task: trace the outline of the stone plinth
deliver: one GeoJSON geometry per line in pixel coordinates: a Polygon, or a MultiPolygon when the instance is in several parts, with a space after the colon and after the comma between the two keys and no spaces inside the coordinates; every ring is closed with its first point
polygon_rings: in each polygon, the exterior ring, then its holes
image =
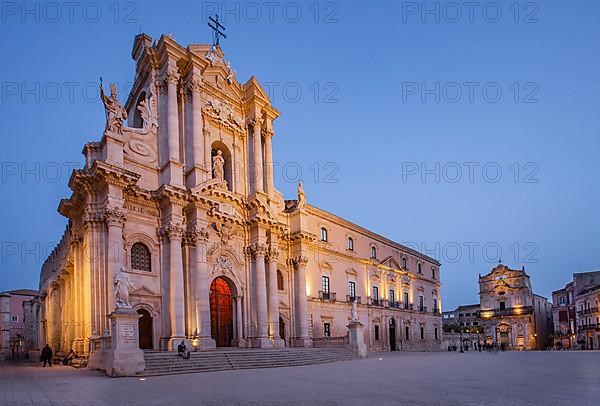
{"type": "Polygon", "coordinates": [[[352,322],[348,325],[349,333],[349,348],[355,353],[361,357],[365,358],[367,355],[367,347],[364,341],[364,325],[359,322],[352,322]]]}
{"type": "Polygon", "coordinates": [[[129,309],[118,309],[108,316],[111,323],[111,329],[110,346],[101,349],[102,354],[98,354],[96,365],[92,366],[105,371],[108,375],[113,377],[126,376],[134,376],[145,369],[145,364],[143,352],[139,347],[139,341],[138,320],[141,316],[135,312],[129,309]]]}

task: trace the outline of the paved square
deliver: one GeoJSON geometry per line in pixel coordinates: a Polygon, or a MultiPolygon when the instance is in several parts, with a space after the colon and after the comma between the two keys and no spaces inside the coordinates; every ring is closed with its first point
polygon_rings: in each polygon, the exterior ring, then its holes
{"type": "Polygon", "coordinates": [[[600,352],[564,352],[450,353],[386,353],[363,360],[289,368],[246,370],[154,377],[143,380],[136,378],[108,378],[94,371],[73,369],[66,367],[41,368],[36,364],[14,366],[0,364],[0,393],[2,406],[15,405],[19,406],[56,404],[61,405],[221,405],[225,406],[260,405],[371,405],[442,406],[451,405],[520,406],[563,405],[594,406],[600,403],[600,352]]]}

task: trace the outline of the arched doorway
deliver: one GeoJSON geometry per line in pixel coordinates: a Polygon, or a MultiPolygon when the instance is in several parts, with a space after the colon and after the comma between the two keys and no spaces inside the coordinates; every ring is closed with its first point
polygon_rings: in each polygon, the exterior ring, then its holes
{"type": "Polygon", "coordinates": [[[285,345],[287,345],[286,336],[285,331],[286,333],[285,326],[286,328],[284,319],[280,316],[279,319],[279,335],[282,340],[283,340],[285,345]]]}
{"type": "Polygon", "coordinates": [[[138,309],[137,313],[142,316],[138,319],[138,323],[139,345],[140,349],[153,349],[153,320],[150,314],[147,310],[143,309],[138,309]]]}
{"type": "Polygon", "coordinates": [[[389,335],[390,347],[390,351],[395,351],[397,350],[396,343],[396,336],[395,319],[391,318],[389,321],[389,335]]]}
{"type": "Polygon", "coordinates": [[[217,347],[231,347],[233,338],[233,311],[234,297],[229,281],[222,277],[218,277],[211,283],[210,290],[210,304],[211,326],[211,336],[215,341],[217,347]]]}

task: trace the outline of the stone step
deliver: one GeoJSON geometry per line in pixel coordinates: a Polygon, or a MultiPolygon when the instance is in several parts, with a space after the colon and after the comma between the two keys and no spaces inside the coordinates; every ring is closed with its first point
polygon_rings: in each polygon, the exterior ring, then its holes
{"type": "Polygon", "coordinates": [[[312,348],[301,348],[297,349],[275,349],[271,350],[259,349],[239,349],[198,352],[192,352],[190,359],[181,359],[176,352],[145,351],[144,355],[146,363],[146,369],[140,376],[148,376],[218,371],[240,369],[268,368],[298,366],[358,359],[356,355],[344,348],[322,348],[316,349],[312,348]]]}

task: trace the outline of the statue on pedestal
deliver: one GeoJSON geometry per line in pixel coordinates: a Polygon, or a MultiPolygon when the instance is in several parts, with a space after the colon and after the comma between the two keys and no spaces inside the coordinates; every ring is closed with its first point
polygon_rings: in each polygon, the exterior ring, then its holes
{"type": "Polygon", "coordinates": [[[213,157],[213,178],[219,181],[224,181],[224,169],[225,161],[222,155],[223,154],[221,150],[217,150],[217,154],[213,157]]]}
{"type": "Polygon", "coordinates": [[[110,83],[110,96],[106,96],[103,87],[102,77],[100,80],[100,95],[105,107],[106,115],[106,132],[112,132],[121,135],[123,134],[124,120],[127,120],[127,112],[118,100],[117,93],[117,89],[114,83],[110,83]]]}
{"type": "Polygon", "coordinates": [[[129,301],[129,290],[134,287],[129,277],[124,268],[121,268],[120,272],[115,276],[114,284],[115,290],[115,303],[117,309],[131,309],[131,305],[129,301]]]}
{"type": "Polygon", "coordinates": [[[359,320],[357,308],[357,302],[355,298],[352,302],[351,307],[351,322],[356,323],[354,322],[359,322],[359,320]]]}

